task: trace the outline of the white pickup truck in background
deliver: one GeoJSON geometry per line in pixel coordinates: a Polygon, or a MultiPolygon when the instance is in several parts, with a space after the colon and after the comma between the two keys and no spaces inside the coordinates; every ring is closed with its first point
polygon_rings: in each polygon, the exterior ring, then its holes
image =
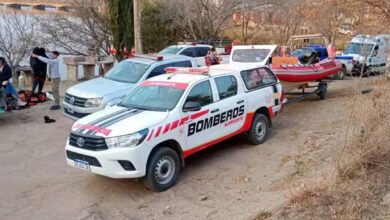
{"type": "MultiPolygon", "coordinates": [[[[195,59],[198,66],[206,66],[205,59],[205,57],[210,49],[212,48],[212,46],[207,44],[187,43],[179,43],[176,45],[172,45],[167,47],[159,52],[157,53],[162,54],[170,54],[183,55],[187,56],[192,57],[195,59]]],[[[227,64],[229,61],[229,55],[225,53],[225,49],[220,47],[215,48],[221,59],[221,64],[227,64]]]]}
{"type": "Polygon", "coordinates": [[[63,104],[64,108],[64,114],[68,117],[74,119],[78,119],[86,116],[92,113],[97,112],[103,109],[107,106],[111,106],[117,104],[138,85],[147,79],[164,73],[164,69],[168,67],[194,67],[197,65],[195,60],[190,57],[178,55],[157,55],[159,56],[136,55],[136,56],[122,61],[116,65],[107,73],[102,77],[89,80],[70,87],[66,92],[63,104]]]}

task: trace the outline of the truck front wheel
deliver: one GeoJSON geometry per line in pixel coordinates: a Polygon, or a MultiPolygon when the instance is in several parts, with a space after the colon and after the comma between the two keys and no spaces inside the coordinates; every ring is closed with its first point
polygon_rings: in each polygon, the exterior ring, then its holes
{"type": "Polygon", "coordinates": [[[151,156],[149,160],[147,169],[147,173],[145,177],[144,182],[147,188],[153,191],[159,192],[164,191],[175,185],[177,179],[180,171],[180,160],[178,155],[173,149],[166,147],[161,147],[156,150],[151,156]]]}
{"type": "Polygon", "coordinates": [[[251,144],[256,145],[264,143],[267,139],[269,134],[270,129],[268,117],[263,114],[259,113],[257,113],[254,118],[252,124],[250,131],[248,133],[248,139],[250,143],[251,144]]]}

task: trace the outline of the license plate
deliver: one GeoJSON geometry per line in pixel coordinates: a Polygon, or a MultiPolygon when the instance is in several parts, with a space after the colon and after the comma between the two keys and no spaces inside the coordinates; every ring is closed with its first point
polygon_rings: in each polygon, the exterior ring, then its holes
{"type": "Polygon", "coordinates": [[[83,169],[81,170],[91,171],[90,168],[90,166],[88,162],[80,160],[74,160],[74,165],[78,168],[83,169]]]}

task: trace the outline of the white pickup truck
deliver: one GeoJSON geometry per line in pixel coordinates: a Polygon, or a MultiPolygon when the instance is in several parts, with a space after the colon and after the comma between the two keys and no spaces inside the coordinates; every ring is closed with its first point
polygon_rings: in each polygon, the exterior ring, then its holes
{"type": "Polygon", "coordinates": [[[63,103],[65,116],[76,120],[106,108],[106,106],[112,106],[117,104],[138,85],[142,83],[146,79],[165,73],[164,70],[167,67],[194,67],[197,65],[195,60],[190,57],[178,55],[156,55],[136,55],[135,57],[124,60],[116,65],[107,73],[102,77],[89,80],[71,87],[66,91],[64,101],[63,103]]]}
{"type": "MultiPolygon", "coordinates": [[[[212,46],[205,44],[189,43],[186,43],[182,44],[172,45],[160,51],[159,54],[170,54],[183,55],[187,56],[192,57],[195,59],[198,66],[206,66],[205,59],[205,57],[210,49],[212,48],[212,46]]],[[[215,48],[218,53],[221,60],[221,64],[227,64],[229,61],[229,55],[223,55],[224,51],[224,48],[215,48]]]]}
{"type": "Polygon", "coordinates": [[[137,178],[144,177],[145,185],[150,189],[156,191],[162,191],[172,187],[175,183],[187,157],[197,152],[236,135],[245,133],[250,143],[255,145],[260,144],[267,140],[273,120],[282,109],[282,87],[279,81],[267,67],[260,66],[254,67],[233,67],[216,65],[209,68],[181,68],[171,67],[166,69],[167,73],[146,80],[138,86],[119,104],[83,118],[74,123],[66,145],[66,160],[69,165],[90,172],[113,178],[137,178]]]}

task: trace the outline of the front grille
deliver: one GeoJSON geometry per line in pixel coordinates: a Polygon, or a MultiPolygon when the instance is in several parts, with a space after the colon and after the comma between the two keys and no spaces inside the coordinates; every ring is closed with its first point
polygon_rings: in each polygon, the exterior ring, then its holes
{"type": "Polygon", "coordinates": [[[106,143],[104,138],[100,137],[91,137],[79,135],[72,133],[71,133],[69,137],[69,144],[72,146],[79,148],[86,149],[86,150],[99,151],[108,149],[108,147],[106,143]],[[83,146],[79,146],[77,143],[77,142],[79,138],[81,138],[84,140],[84,144],[83,146]]]}
{"type": "Polygon", "coordinates": [[[64,108],[64,113],[70,116],[77,118],[82,118],[89,115],[91,113],[83,113],[75,112],[71,112],[66,108],[64,108]]]}
{"type": "Polygon", "coordinates": [[[98,160],[94,157],[89,156],[85,155],[84,155],[70,151],[67,150],[66,152],[67,156],[68,159],[73,160],[79,160],[87,162],[90,166],[101,167],[101,165],[98,160]]]}
{"type": "Polygon", "coordinates": [[[83,98],[71,95],[67,93],[65,93],[64,101],[67,103],[68,103],[74,106],[85,107],[85,104],[87,100],[86,98],[83,98]],[[74,99],[73,103],[71,102],[72,98],[74,99]]]}

